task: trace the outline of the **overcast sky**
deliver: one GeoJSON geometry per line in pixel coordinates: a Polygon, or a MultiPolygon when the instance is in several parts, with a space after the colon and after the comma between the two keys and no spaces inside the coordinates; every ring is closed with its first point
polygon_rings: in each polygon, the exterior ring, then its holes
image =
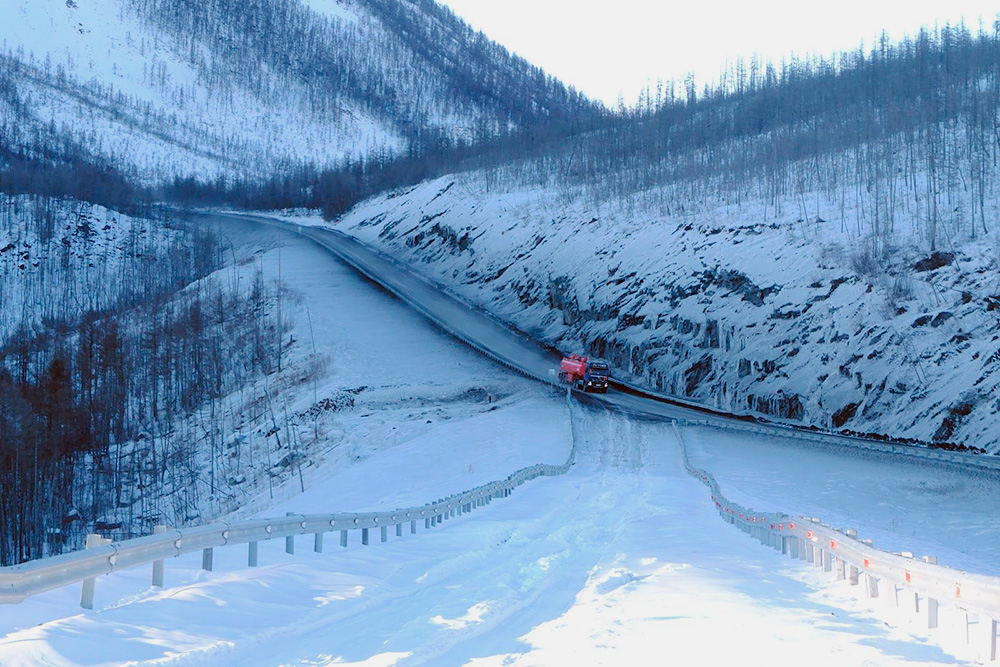
{"type": "Polygon", "coordinates": [[[999,8],[997,1],[969,0],[840,0],[824,2],[813,0],[728,0],[667,2],[637,0],[440,0],[473,26],[516,53],[591,96],[614,106],[621,94],[628,105],[635,102],[641,89],[655,86],[657,80],[681,79],[689,72],[694,72],[699,85],[716,80],[727,62],[756,53],[776,62],[791,54],[828,54],[870,44],[884,28],[894,39],[916,32],[922,24],[930,27],[964,21],[976,33],[981,18],[991,27],[999,8]]]}

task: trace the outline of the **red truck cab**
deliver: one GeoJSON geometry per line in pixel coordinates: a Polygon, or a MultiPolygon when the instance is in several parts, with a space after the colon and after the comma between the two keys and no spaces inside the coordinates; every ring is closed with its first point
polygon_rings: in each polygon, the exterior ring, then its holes
{"type": "Polygon", "coordinates": [[[560,371],[559,376],[561,380],[572,385],[579,390],[606,393],[609,385],[610,367],[606,361],[599,359],[592,360],[587,357],[575,354],[571,354],[563,358],[560,364],[560,371]]]}

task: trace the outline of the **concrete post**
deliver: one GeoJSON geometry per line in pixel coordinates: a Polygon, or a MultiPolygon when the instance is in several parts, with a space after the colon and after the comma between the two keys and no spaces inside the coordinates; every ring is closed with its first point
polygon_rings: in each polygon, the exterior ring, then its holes
{"type": "Polygon", "coordinates": [[[320,532],[316,532],[314,536],[314,552],[319,554],[323,552],[324,533],[320,532]]]}
{"type": "Polygon", "coordinates": [[[369,545],[369,529],[367,528],[362,528],[362,545],[369,545]]]}
{"type": "MultiPolygon", "coordinates": [[[[153,562],[152,569],[152,586],[161,588],[164,587],[165,571],[165,561],[161,559],[153,562]]],[[[158,525],[154,527],[153,534],[155,535],[165,533],[168,528],[164,525],[158,525]]]]}
{"type": "Polygon", "coordinates": [[[202,561],[202,569],[206,571],[212,571],[213,567],[213,547],[203,548],[202,561]]]}
{"type": "Polygon", "coordinates": [[[388,540],[388,527],[386,526],[382,526],[381,529],[381,542],[385,544],[388,540]]]}
{"type": "Polygon", "coordinates": [[[348,547],[348,530],[342,530],[340,537],[340,543],[341,547],[348,547]]]}
{"type": "Polygon", "coordinates": [[[257,567],[258,563],[258,544],[255,540],[254,542],[248,542],[248,567],[257,567]]]}
{"type": "MultiPolygon", "coordinates": [[[[288,555],[294,555],[294,535],[290,535],[285,537],[286,543],[285,550],[288,555]]],[[[291,512],[286,512],[286,516],[291,516],[295,513],[291,512]]]]}
{"type": "MultiPolygon", "coordinates": [[[[82,581],[81,603],[81,607],[89,610],[93,609],[95,590],[95,578],[91,577],[82,581]]],[[[96,534],[88,534],[86,539],[85,548],[87,549],[94,548],[101,545],[101,536],[96,534]]]]}

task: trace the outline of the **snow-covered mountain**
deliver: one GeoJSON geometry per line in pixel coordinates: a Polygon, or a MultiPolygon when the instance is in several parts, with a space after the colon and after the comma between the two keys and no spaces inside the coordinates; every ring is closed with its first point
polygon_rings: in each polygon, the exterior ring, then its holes
{"type": "Polygon", "coordinates": [[[446,9],[428,0],[214,0],[74,0],[41,3],[13,0],[4,8],[7,19],[0,24],[0,156],[77,157],[114,165],[148,183],[176,177],[197,177],[204,180],[265,177],[306,163],[324,167],[345,159],[396,153],[421,142],[444,139],[468,141],[538,124],[562,121],[593,105],[540,71],[469,28],[446,9]]]}

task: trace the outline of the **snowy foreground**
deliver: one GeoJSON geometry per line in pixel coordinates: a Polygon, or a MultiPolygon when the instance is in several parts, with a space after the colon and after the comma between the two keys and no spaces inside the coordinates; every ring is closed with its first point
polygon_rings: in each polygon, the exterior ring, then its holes
{"type": "MultiPolygon", "coordinates": [[[[310,309],[317,345],[330,355],[328,387],[369,385],[386,404],[377,410],[361,405],[338,414],[329,431],[340,443],[305,475],[306,492],[299,495],[297,478],[255,500],[242,516],[390,508],[431,501],[539,462],[562,463],[576,444],[576,464],[567,476],[532,481],[510,497],[432,529],[363,547],[354,533],[346,550],[328,535],[323,554],[312,553],[312,539],[298,538],[296,556],[285,555],[283,540],[261,545],[259,568],[247,569],[245,547],[216,549],[214,572],[201,572],[198,553],[167,562],[167,589],[150,589],[147,568],[98,579],[96,610],[81,612],[77,585],[0,609],[0,665],[324,665],[783,664],[799,661],[832,665],[955,664],[976,654],[955,639],[956,627],[934,635],[944,649],[921,638],[918,625],[893,610],[853,599],[850,588],[754,542],[718,519],[705,487],[684,474],[677,442],[669,425],[578,404],[494,366],[441,333],[301,239],[282,241],[283,279],[310,309]]],[[[848,455],[789,447],[705,429],[684,429],[696,463],[714,472],[732,497],[766,509],[815,514],[832,521],[856,516],[854,507],[828,503],[836,495],[781,481],[834,468],[845,479],[871,468],[872,461],[848,455]]],[[[912,514],[899,509],[932,493],[938,514],[954,524],[986,511],[973,495],[973,513],[943,492],[940,472],[912,465],[896,477],[891,507],[874,494],[859,529],[879,527],[876,545],[890,547],[882,538],[915,540],[925,554],[941,550],[929,530],[910,530],[912,514]]],[[[971,538],[955,532],[954,554],[972,554],[971,538]]],[[[877,494],[874,480],[857,491],[877,494]]]]}

